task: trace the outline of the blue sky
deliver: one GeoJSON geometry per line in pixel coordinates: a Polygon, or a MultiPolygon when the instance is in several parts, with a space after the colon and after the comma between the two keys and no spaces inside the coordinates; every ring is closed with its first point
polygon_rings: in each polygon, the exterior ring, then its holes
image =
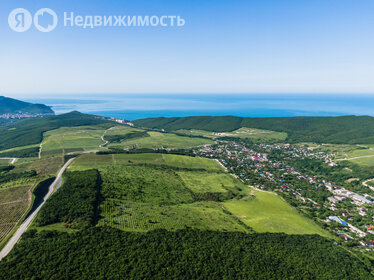
{"type": "Polygon", "coordinates": [[[112,93],[374,93],[374,2],[370,0],[260,0],[256,1],[240,0],[186,0],[80,1],[68,0],[60,1],[0,0],[0,94],[9,96],[30,95],[112,93]],[[82,29],[62,26],[64,11],[82,15],[178,15],[186,19],[185,27],[111,28],[82,29]],[[17,33],[8,28],[8,15],[15,8],[26,8],[32,13],[46,7],[54,10],[60,18],[56,29],[49,33],[42,33],[33,28],[23,33],[17,33]]]}

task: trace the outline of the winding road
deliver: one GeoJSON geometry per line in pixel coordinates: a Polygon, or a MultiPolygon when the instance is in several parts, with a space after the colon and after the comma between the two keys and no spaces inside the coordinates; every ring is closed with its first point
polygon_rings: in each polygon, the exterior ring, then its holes
{"type": "Polygon", "coordinates": [[[67,168],[74,159],[73,157],[72,159],[68,160],[60,170],[56,178],[52,184],[50,185],[48,193],[46,195],[40,204],[35,210],[20,226],[6,245],[0,252],[0,261],[10,253],[16,243],[18,242],[22,235],[27,229],[33,220],[44,204],[49,197],[60,187],[62,183],[62,179],[61,179],[63,174],[67,168]]]}
{"type": "Polygon", "coordinates": [[[373,181],[374,181],[374,177],[373,179],[369,179],[363,182],[362,181],[363,186],[370,188],[372,190],[374,190],[374,187],[369,185],[368,182],[373,181]]]}

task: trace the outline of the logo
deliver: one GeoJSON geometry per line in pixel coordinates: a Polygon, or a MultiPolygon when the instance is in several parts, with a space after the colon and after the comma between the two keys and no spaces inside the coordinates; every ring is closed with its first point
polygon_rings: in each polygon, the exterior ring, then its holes
{"type": "Polygon", "coordinates": [[[9,14],[8,21],[9,27],[13,30],[17,32],[24,32],[28,30],[31,26],[33,22],[36,29],[42,32],[49,32],[55,29],[57,25],[58,21],[58,17],[54,11],[48,8],[42,8],[36,12],[33,18],[30,12],[22,8],[18,8],[14,10],[9,14]]]}
{"type": "Polygon", "coordinates": [[[8,19],[8,23],[11,29],[17,32],[24,32],[28,30],[31,27],[32,23],[32,17],[29,11],[26,10],[22,8],[20,8],[13,10],[9,15],[8,19]]]}
{"type": "Polygon", "coordinates": [[[49,32],[55,29],[57,25],[58,21],[58,17],[54,11],[48,8],[43,8],[36,12],[34,16],[34,24],[37,29],[42,32],[49,32]]]}

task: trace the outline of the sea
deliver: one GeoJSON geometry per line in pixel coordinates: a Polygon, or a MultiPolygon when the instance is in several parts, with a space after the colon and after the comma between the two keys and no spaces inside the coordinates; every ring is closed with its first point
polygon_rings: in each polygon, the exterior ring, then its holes
{"type": "Polygon", "coordinates": [[[270,117],[320,116],[365,115],[374,116],[374,94],[266,94],[74,94],[47,96],[43,95],[29,97],[21,99],[29,102],[49,105],[58,114],[74,111],[78,111],[102,116],[133,120],[146,118],[165,117],[210,116],[270,117]]]}

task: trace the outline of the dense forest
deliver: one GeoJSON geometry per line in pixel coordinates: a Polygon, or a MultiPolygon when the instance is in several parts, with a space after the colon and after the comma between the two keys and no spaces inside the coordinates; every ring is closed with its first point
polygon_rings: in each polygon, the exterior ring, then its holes
{"type": "Polygon", "coordinates": [[[226,117],[196,117],[174,118],[152,118],[133,121],[137,126],[170,131],[181,129],[196,129],[219,132],[228,131],[232,131],[243,127],[263,129],[281,132],[286,132],[288,135],[287,142],[308,142],[325,143],[348,144],[374,144],[374,118],[366,116],[320,117],[297,117],[275,118],[244,118],[228,116],[226,117]]]}
{"type": "Polygon", "coordinates": [[[39,118],[31,118],[18,121],[7,124],[0,127],[0,150],[8,149],[16,147],[29,145],[38,144],[42,141],[43,133],[50,130],[57,129],[61,127],[71,127],[78,126],[97,125],[101,124],[108,127],[112,126],[113,122],[91,115],[82,114],[78,112],[73,112],[55,116],[51,116],[39,118]]]}
{"type": "Polygon", "coordinates": [[[174,232],[159,230],[143,233],[123,232],[115,229],[95,227],[72,234],[47,231],[38,233],[34,230],[27,232],[21,241],[4,261],[0,263],[0,279],[149,279],[340,279],[373,279],[366,266],[344,249],[317,235],[249,234],[234,232],[229,233],[191,230],[182,230],[174,232]]]}
{"type": "Polygon", "coordinates": [[[64,184],[45,204],[41,210],[35,221],[37,225],[41,226],[60,222],[64,222],[66,226],[74,228],[86,228],[95,224],[95,214],[98,202],[100,178],[97,170],[86,170],[88,171],[67,172],[64,177],[64,184]]]}

